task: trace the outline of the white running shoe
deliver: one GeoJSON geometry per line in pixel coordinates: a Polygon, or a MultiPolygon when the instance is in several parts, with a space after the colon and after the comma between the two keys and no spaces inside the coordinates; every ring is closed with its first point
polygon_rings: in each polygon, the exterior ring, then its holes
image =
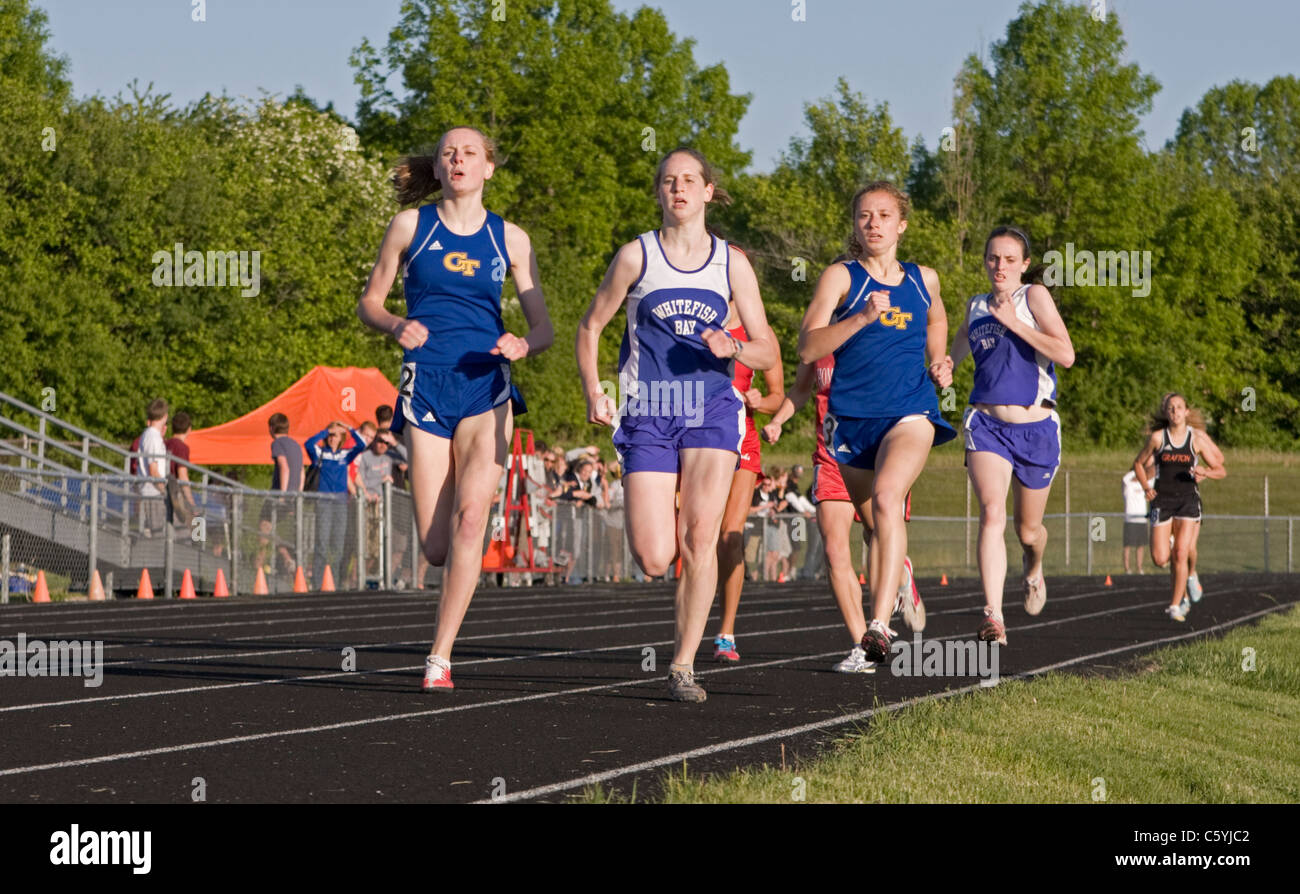
{"type": "Polygon", "coordinates": [[[1171,605],[1166,608],[1166,613],[1170,619],[1179,622],[1185,622],[1187,615],[1186,600],[1176,605],[1171,605]]]}
{"type": "Polygon", "coordinates": [[[908,627],[916,633],[924,630],[926,622],[925,608],[914,579],[913,566],[910,557],[904,557],[903,571],[897,596],[896,608],[900,606],[904,620],[908,627]]]}
{"type": "Polygon", "coordinates": [[[1196,574],[1191,574],[1187,580],[1187,593],[1192,603],[1199,602],[1203,596],[1203,589],[1196,574]]]}
{"type": "Polygon", "coordinates": [[[860,645],[855,645],[847,657],[834,666],[833,671],[841,673],[854,673],[871,674],[876,672],[876,663],[867,660],[865,652],[860,645]]]}

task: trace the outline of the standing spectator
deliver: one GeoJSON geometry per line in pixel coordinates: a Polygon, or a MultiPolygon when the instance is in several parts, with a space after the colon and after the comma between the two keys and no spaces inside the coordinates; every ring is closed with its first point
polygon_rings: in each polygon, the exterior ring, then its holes
{"type": "Polygon", "coordinates": [[[1137,574],[1144,574],[1143,562],[1147,536],[1148,505],[1141,485],[1137,479],[1136,472],[1131,469],[1122,477],[1122,493],[1125,506],[1125,519],[1123,533],[1123,565],[1125,574],[1131,574],[1130,553],[1136,549],[1137,565],[1137,574]]]}
{"type": "Polygon", "coordinates": [[[381,529],[384,519],[383,484],[392,481],[393,458],[388,453],[396,440],[390,431],[377,432],[372,439],[368,449],[356,461],[359,487],[366,504],[366,547],[367,577],[379,574],[382,568],[379,558],[382,545],[381,529]]]}
{"type": "Polygon", "coordinates": [[[616,583],[620,582],[623,571],[624,512],[624,493],[619,462],[610,462],[606,470],[608,474],[603,487],[601,513],[603,517],[606,548],[606,556],[604,566],[605,577],[616,583]]]}
{"type": "Polygon", "coordinates": [[[323,430],[310,438],[305,445],[309,458],[319,469],[318,491],[322,498],[317,501],[317,539],[313,578],[319,588],[326,564],[331,567],[337,581],[342,569],[342,554],[346,531],[349,486],[348,469],[353,460],[366,449],[366,443],[358,430],[348,428],[343,422],[333,421],[323,430]],[[352,447],[346,449],[342,446],[350,432],[354,441],[352,447]]]}
{"type": "MultiPolygon", "coordinates": [[[[288,417],[282,413],[275,413],[268,420],[268,432],[272,440],[270,452],[273,464],[271,490],[280,493],[290,493],[302,490],[303,476],[303,450],[300,444],[288,435],[290,424],[288,417]]],[[[292,519],[293,510],[288,500],[272,498],[263,501],[259,522],[259,551],[257,557],[257,566],[265,568],[266,557],[277,520],[292,519]]],[[[282,541],[276,544],[284,572],[291,574],[296,570],[296,562],[287,545],[282,541]]]]}
{"type": "MultiPolygon", "coordinates": [[[[408,462],[406,451],[394,436],[388,447],[388,455],[392,458],[393,466],[392,476],[394,488],[403,490],[407,488],[406,477],[408,462]]],[[[375,410],[377,428],[380,433],[391,431],[391,427],[394,413],[393,408],[387,405],[381,405],[375,410]]]]}
{"type": "Polygon", "coordinates": [[[803,466],[794,466],[788,474],[782,496],[790,512],[796,512],[804,516],[804,520],[798,523],[798,532],[800,536],[795,536],[795,527],[791,529],[791,551],[789,563],[792,569],[801,570],[810,556],[815,554],[809,551],[809,541],[807,520],[815,517],[815,507],[799,490],[798,479],[803,470],[803,466]]]}
{"type": "Polygon", "coordinates": [[[566,578],[567,583],[576,585],[582,581],[582,573],[587,566],[582,556],[584,545],[590,550],[591,546],[585,534],[591,519],[590,510],[597,504],[597,497],[594,491],[592,474],[593,462],[589,455],[584,453],[579,455],[572,469],[566,474],[561,499],[572,501],[572,558],[568,565],[569,574],[566,578]]]}
{"type": "MultiPolygon", "coordinates": [[[[138,440],[139,458],[137,462],[138,475],[146,479],[165,479],[167,475],[167,451],[163,437],[169,418],[169,408],[165,399],[157,398],[147,406],[147,425],[138,440]]],[[[151,537],[164,530],[166,513],[163,493],[154,482],[147,480],[140,487],[144,537],[151,537]]]]}
{"type": "MultiPolygon", "coordinates": [[[[186,442],[192,430],[192,419],[186,411],[179,411],[172,419],[172,427],[173,437],[166,439],[164,443],[167,454],[184,462],[188,462],[190,458],[190,449],[186,442]]],[[[192,518],[197,512],[196,502],[190,486],[189,470],[186,466],[172,460],[169,464],[169,475],[181,482],[177,492],[178,498],[187,504],[188,516],[192,518]]]]}

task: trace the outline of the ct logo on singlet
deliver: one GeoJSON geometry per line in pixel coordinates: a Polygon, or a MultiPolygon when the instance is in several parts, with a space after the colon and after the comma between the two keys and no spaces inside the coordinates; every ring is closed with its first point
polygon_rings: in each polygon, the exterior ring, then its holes
{"type": "Polygon", "coordinates": [[[456,251],[445,254],[443,263],[446,269],[453,272],[458,272],[467,277],[473,277],[477,268],[482,265],[480,261],[469,259],[466,253],[462,251],[456,251]]]}
{"type": "Polygon", "coordinates": [[[913,318],[913,314],[901,312],[901,308],[897,307],[890,307],[880,315],[880,321],[883,326],[896,328],[904,331],[907,327],[907,322],[913,318]]]}

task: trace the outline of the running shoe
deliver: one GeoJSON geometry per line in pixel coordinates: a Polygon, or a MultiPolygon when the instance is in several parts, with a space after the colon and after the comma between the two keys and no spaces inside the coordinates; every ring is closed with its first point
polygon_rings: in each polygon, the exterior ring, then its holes
{"type": "Polygon", "coordinates": [[[1185,616],[1189,615],[1191,605],[1186,594],[1180,604],[1180,608],[1185,616]]]}
{"type": "Polygon", "coordinates": [[[725,662],[738,662],[740,657],[736,649],[736,645],[734,637],[720,635],[714,639],[715,648],[714,657],[714,661],[725,662]]]}
{"type": "Polygon", "coordinates": [[[833,667],[834,672],[845,673],[852,673],[871,674],[876,672],[876,663],[866,659],[866,654],[860,645],[855,645],[847,657],[833,667]]]}
{"type": "Polygon", "coordinates": [[[879,621],[873,619],[860,644],[863,651],[868,660],[878,663],[886,662],[889,658],[891,641],[888,628],[879,621]]]}
{"type": "Polygon", "coordinates": [[[1176,605],[1170,605],[1165,610],[1170,619],[1179,622],[1185,622],[1187,615],[1186,600],[1176,605]]]}
{"type": "Polygon", "coordinates": [[[913,567],[910,557],[904,557],[903,572],[897,596],[896,607],[900,605],[905,623],[915,632],[923,631],[926,623],[926,617],[925,608],[916,585],[913,572],[913,567]]]}
{"type": "Polygon", "coordinates": [[[995,642],[1003,646],[1007,646],[1007,639],[1003,620],[994,616],[989,608],[984,608],[985,617],[978,629],[977,636],[980,641],[995,642]]]}
{"type": "Polygon", "coordinates": [[[449,691],[454,688],[451,677],[450,663],[442,657],[430,655],[425,658],[425,673],[422,688],[424,692],[439,691],[449,691]]]}
{"type": "Polygon", "coordinates": [[[1022,562],[1022,568],[1025,575],[1023,586],[1025,596],[1024,605],[1026,613],[1032,616],[1036,616],[1042,612],[1047,596],[1047,591],[1044,577],[1039,577],[1031,580],[1027,575],[1028,558],[1024,558],[1022,562]]]}
{"type": "Polygon", "coordinates": [[[1199,602],[1203,596],[1203,589],[1196,574],[1191,574],[1187,580],[1187,592],[1192,603],[1199,602]]]}
{"type": "Polygon", "coordinates": [[[686,702],[701,703],[707,699],[707,693],[695,680],[693,670],[671,670],[668,681],[669,694],[674,700],[686,702]]]}

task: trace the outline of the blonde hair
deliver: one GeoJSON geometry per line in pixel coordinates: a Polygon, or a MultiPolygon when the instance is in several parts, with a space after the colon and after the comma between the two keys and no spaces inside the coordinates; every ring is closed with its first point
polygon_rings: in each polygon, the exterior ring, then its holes
{"type": "Polygon", "coordinates": [[[436,165],[441,152],[443,143],[450,132],[461,129],[472,131],[480,137],[484,146],[487,161],[496,164],[497,144],[480,130],[469,125],[459,125],[444,132],[433,152],[429,154],[404,156],[398,159],[391,178],[399,204],[404,206],[418,203],[441,190],[442,186],[437,176],[436,165]]]}
{"type": "Polygon", "coordinates": [[[898,206],[901,220],[905,221],[909,219],[910,209],[910,197],[890,181],[879,180],[869,183],[854,194],[849,206],[850,218],[850,233],[846,242],[847,253],[851,258],[860,259],[866,250],[857,240],[856,225],[860,201],[866,195],[878,192],[886,193],[894,199],[898,206]]]}

